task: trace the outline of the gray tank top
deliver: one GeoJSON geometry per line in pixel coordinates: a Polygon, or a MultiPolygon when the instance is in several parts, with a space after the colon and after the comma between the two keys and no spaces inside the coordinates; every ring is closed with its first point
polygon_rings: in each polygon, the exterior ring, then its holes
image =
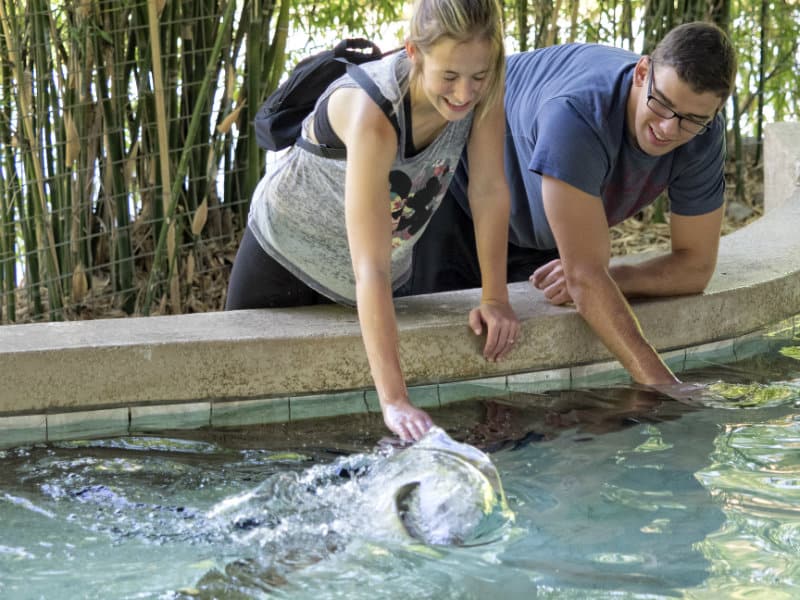
{"type": "MultiPolygon", "coordinates": [[[[263,249],[282,265],[310,287],[339,303],[355,305],[355,284],[345,225],[344,197],[346,161],[322,157],[294,145],[280,156],[256,187],[251,205],[248,224],[263,249]]],[[[410,276],[413,243],[418,240],[443,197],[468,138],[472,122],[472,115],[458,121],[449,122],[439,136],[425,149],[410,157],[406,157],[407,121],[404,114],[403,93],[407,86],[410,63],[404,51],[361,66],[374,80],[384,95],[393,105],[401,130],[397,155],[389,175],[389,193],[386,200],[390,203],[393,223],[391,264],[393,289],[400,287],[410,276]]],[[[328,87],[321,100],[340,87],[359,87],[347,74],[328,87]]],[[[313,112],[305,120],[303,126],[304,138],[315,117],[313,112]]]]}

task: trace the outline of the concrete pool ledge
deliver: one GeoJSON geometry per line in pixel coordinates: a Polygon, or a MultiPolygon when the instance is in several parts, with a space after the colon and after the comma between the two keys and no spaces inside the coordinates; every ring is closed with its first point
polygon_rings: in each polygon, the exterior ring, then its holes
{"type": "MultiPolygon", "coordinates": [[[[0,326],[0,448],[24,441],[74,439],[78,430],[87,436],[171,428],[281,421],[378,409],[355,311],[340,306],[319,307],[0,326]]],[[[773,330],[776,336],[789,339],[800,332],[794,317],[800,310],[800,191],[796,176],[775,180],[771,171],[794,173],[800,163],[800,124],[780,124],[767,127],[766,158],[775,157],[766,170],[767,212],[762,218],[722,239],[717,269],[705,294],[634,302],[633,307],[646,335],[678,372],[709,360],[722,362],[738,358],[763,343],[763,335],[751,333],[789,318],[773,330]]],[[[479,289],[401,299],[396,301],[403,365],[416,404],[431,407],[485,393],[544,390],[628,380],[625,374],[573,308],[551,306],[527,283],[510,285],[511,300],[522,322],[522,334],[513,355],[502,363],[488,363],[480,356],[481,341],[467,328],[467,314],[480,298],[479,289]]],[[[623,260],[643,260],[647,256],[633,256],[623,260]]]]}

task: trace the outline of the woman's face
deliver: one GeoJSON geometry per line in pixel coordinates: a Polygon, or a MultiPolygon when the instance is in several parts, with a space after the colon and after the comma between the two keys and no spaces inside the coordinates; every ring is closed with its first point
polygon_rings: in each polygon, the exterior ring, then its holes
{"type": "Polygon", "coordinates": [[[408,55],[417,67],[419,73],[417,81],[420,96],[429,102],[442,117],[448,121],[455,121],[464,118],[478,103],[487,85],[493,60],[493,55],[490,41],[485,39],[475,39],[461,43],[448,38],[443,38],[433,46],[429,52],[423,53],[411,43],[407,44],[408,55]]]}

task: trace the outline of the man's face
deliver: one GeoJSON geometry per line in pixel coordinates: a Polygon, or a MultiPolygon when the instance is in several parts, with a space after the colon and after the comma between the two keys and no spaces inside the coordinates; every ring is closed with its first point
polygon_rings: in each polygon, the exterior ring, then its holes
{"type": "Polygon", "coordinates": [[[723,104],[721,98],[712,92],[697,93],[679,77],[673,67],[651,63],[650,57],[642,57],[635,67],[633,84],[628,101],[628,122],[629,132],[638,147],[650,156],[662,156],[691,140],[697,135],[702,135],[723,104]]]}

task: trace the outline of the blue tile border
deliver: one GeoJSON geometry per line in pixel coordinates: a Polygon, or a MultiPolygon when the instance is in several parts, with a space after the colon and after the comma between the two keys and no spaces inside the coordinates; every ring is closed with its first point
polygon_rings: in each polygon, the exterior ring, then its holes
{"type": "MultiPolygon", "coordinates": [[[[19,415],[0,417],[0,449],[26,444],[84,438],[126,435],[131,433],[175,429],[191,429],[207,426],[217,427],[284,422],[381,411],[374,388],[341,393],[233,401],[205,401],[180,404],[135,406],[49,414],[19,415]]],[[[409,387],[409,396],[414,404],[422,408],[437,408],[448,404],[486,396],[504,397],[516,392],[538,393],[550,391],[628,383],[631,379],[617,361],[607,361],[598,363],[457,382],[409,387]]],[[[662,353],[665,362],[677,373],[694,368],[740,360],[775,349],[788,342],[800,342],[800,314],[763,330],[728,339],[662,353]]]]}
{"type": "Polygon", "coordinates": [[[607,362],[590,364],[571,367],[571,388],[583,388],[597,386],[604,386],[618,384],[631,383],[631,377],[618,361],[609,361],[607,362]]]}
{"type": "Polygon", "coordinates": [[[129,407],[124,407],[86,411],[80,411],[68,413],[58,413],[46,415],[47,427],[47,441],[62,441],[93,437],[109,437],[129,434],[129,407]]]}
{"type": "Polygon", "coordinates": [[[439,384],[439,401],[442,406],[452,403],[475,398],[488,396],[497,397],[503,397],[509,395],[508,381],[507,376],[496,377],[439,384]]]}
{"type": "Polygon", "coordinates": [[[367,413],[367,405],[364,391],[356,391],[331,394],[319,394],[293,397],[289,398],[289,421],[295,421],[316,418],[332,417],[350,414],[367,413]]]}
{"type": "Polygon", "coordinates": [[[161,431],[169,429],[187,429],[208,426],[211,421],[211,402],[204,402],[164,405],[130,406],[130,433],[153,431],[161,431]]]}
{"type": "Polygon", "coordinates": [[[34,415],[15,416],[0,418],[0,449],[12,447],[26,444],[43,442],[47,442],[47,424],[46,415],[42,414],[34,415]]]}
{"type": "MultiPolygon", "coordinates": [[[[419,386],[412,386],[408,388],[409,398],[414,405],[422,409],[440,408],[439,385],[421,385],[419,386]]],[[[380,405],[376,391],[372,389],[365,392],[365,399],[368,413],[381,413],[380,405]]]]}
{"type": "Polygon", "coordinates": [[[728,363],[736,360],[735,350],[735,339],[731,339],[708,343],[686,349],[686,358],[683,370],[689,370],[728,363]]]}
{"type": "Polygon", "coordinates": [[[290,398],[271,398],[270,399],[214,402],[211,405],[210,423],[212,427],[252,425],[281,422],[288,422],[290,417],[290,398]]]}
{"type": "Polygon", "coordinates": [[[517,374],[507,376],[509,392],[532,393],[538,393],[553,390],[563,390],[570,389],[572,384],[572,369],[570,367],[517,374]]]}

